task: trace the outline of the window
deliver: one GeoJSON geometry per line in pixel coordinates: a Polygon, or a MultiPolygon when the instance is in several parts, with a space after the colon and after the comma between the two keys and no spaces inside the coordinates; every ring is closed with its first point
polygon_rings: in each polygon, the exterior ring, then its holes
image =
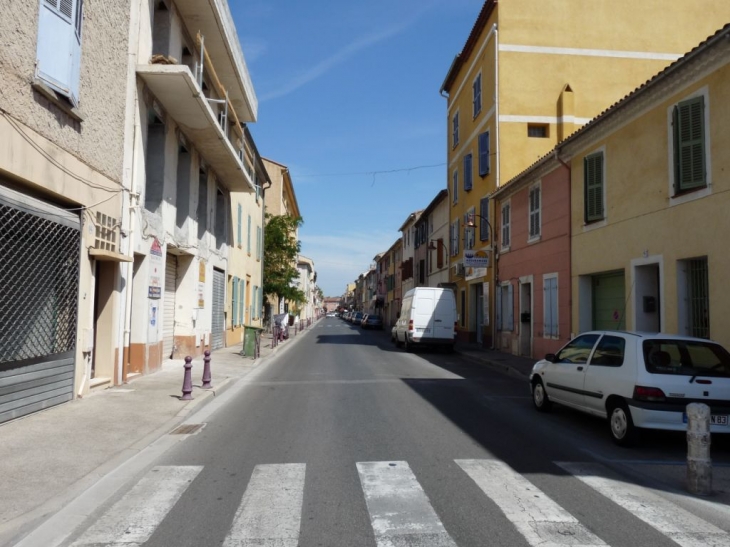
{"type": "Polygon", "coordinates": [[[623,364],[625,352],[625,339],[617,336],[604,335],[599,342],[591,359],[591,366],[596,366],[619,367],[623,364]]]}
{"type": "Polygon", "coordinates": [[[251,236],[252,238],[251,229],[251,215],[248,215],[247,222],[247,252],[250,256],[251,252],[251,236]]]}
{"type": "Polygon", "coordinates": [[[478,74],[473,83],[473,117],[475,118],[481,111],[481,74],[482,73],[478,74]]]}
{"type": "Polygon", "coordinates": [[[703,257],[686,261],[687,276],[687,311],[688,315],[687,322],[690,336],[710,339],[709,311],[709,290],[708,267],[707,257],[703,257]]]}
{"type": "Polygon", "coordinates": [[[452,178],[452,203],[455,203],[454,204],[458,202],[458,170],[454,170],[452,178]]]}
{"type": "Polygon", "coordinates": [[[256,256],[258,260],[262,260],[262,228],[259,226],[257,226],[257,249],[256,256]]]}
{"type": "Polygon", "coordinates": [[[480,220],[480,241],[485,241],[489,240],[490,225],[489,224],[489,197],[485,197],[480,200],[480,216],[482,217],[480,220]]]}
{"type": "Polygon", "coordinates": [[[597,334],[589,334],[580,336],[572,341],[561,350],[556,356],[555,362],[570,363],[586,363],[595,344],[599,337],[597,334]]]}
{"type": "Polygon", "coordinates": [[[232,312],[232,326],[234,327],[239,325],[239,278],[233,276],[232,283],[232,300],[231,304],[232,312]]]}
{"type": "Polygon", "coordinates": [[[503,204],[501,211],[502,219],[502,242],[501,244],[503,248],[509,248],[510,244],[510,202],[503,204]]]}
{"type": "Polygon", "coordinates": [[[83,0],[42,0],[40,10],[38,32],[37,57],[37,76],[55,91],[67,97],[74,106],[78,106],[79,100],[81,48],[83,12],[83,0]]]}
{"type": "Polygon", "coordinates": [[[478,138],[479,168],[479,174],[482,178],[490,173],[490,136],[488,130],[487,132],[481,133],[478,138]]]}
{"type": "Polygon", "coordinates": [[[538,184],[529,189],[529,238],[532,239],[537,238],[541,235],[540,214],[541,208],[540,185],[538,184]]]}
{"type": "Polygon", "coordinates": [[[528,124],[528,138],[548,138],[548,124],[528,124]]]}
{"type": "Polygon", "coordinates": [[[546,338],[559,338],[558,323],[558,277],[555,275],[545,276],[543,282],[543,307],[544,311],[543,324],[543,336],[546,338]]]}
{"type": "Polygon", "coordinates": [[[699,96],[679,103],[673,109],[674,164],[675,175],[674,180],[674,193],[679,193],[699,188],[703,188],[707,185],[706,180],[704,130],[704,96],[699,96]]]}
{"type": "Polygon", "coordinates": [[[464,229],[464,250],[470,250],[474,249],[475,243],[475,227],[468,227],[467,224],[469,219],[474,219],[474,209],[472,206],[467,212],[464,217],[465,228],[464,229]]]}
{"type": "Polygon", "coordinates": [[[463,160],[464,174],[464,190],[469,192],[472,188],[472,154],[470,153],[465,155],[463,160]]]}
{"type": "Polygon", "coordinates": [[[456,219],[450,226],[450,242],[451,256],[456,256],[459,252],[459,239],[460,219],[456,219]]]}
{"type": "Polygon", "coordinates": [[[584,160],[584,196],[585,222],[588,223],[604,219],[603,172],[603,167],[604,163],[603,152],[598,152],[585,157],[584,160]]]}
{"type": "Polygon", "coordinates": [[[242,205],[239,203],[237,207],[237,245],[240,249],[242,246],[242,205]]]}
{"type": "Polygon", "coordinates": [[[452,119],[452,147],[454,148],[458,145],[459,141],[459,112],[456,112],[452,119]]]}

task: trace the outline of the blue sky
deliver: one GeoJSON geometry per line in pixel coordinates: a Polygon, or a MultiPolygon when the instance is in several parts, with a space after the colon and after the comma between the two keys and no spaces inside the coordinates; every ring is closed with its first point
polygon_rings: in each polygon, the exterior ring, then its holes
{"type": "Polygon", "coordinates": [[[446,184],[446,100],[438,92],[455,55],[460,51],[482,6],[482,0],[369,0],[365,2],[335,2],[331,0],[228,0],[259,103],[258,122],[249,126],[260,154],[289,167],[304,224],[300,227],[301,253],[314,260],[319,284],[326,296],[339,296],[372,262],[375,255],[388,249],[401,234],[398,230],[411,212],[425,208],[446,184]]]}

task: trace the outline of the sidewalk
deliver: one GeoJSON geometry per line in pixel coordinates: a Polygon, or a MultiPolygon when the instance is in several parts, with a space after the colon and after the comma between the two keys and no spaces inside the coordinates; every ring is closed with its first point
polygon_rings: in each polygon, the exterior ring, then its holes
{"type": "Polygon", "coordinates": [[[26,533],[48,516],[56,512],[108,473],[138,453],[154,441],[173,430],[190,414],[208,403],[237,380],[246,375],[272,354],[293,343],[308,331],[301,331],[295,336],[292,326],[290,339],[272,348],[270,332],[262,335],[260,356],[257,360],[240,354],[242,345],[212,351],[211,360],[212,389],[201,389],[204,362],[202,356],[193,360],[192,377],[194,400],[181,401],[184,373],[184,359],[167,360],[160,371],[133,379],[127,384],[92,393],[82,398],[0,425],[0,466],[3,486],[0,491],[0,545],[7,545],[20,534],[26,533]]]}

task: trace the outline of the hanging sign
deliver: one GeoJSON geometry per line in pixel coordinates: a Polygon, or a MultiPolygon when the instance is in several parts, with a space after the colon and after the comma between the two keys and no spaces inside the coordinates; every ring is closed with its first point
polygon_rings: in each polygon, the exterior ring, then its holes
{"type": "Polygon", "coordinates": [[[464,250],[464,263],[465,267],[480,268],[485,268],[489,266],[489,256],[488,251],[482,250],[464,250]]]}

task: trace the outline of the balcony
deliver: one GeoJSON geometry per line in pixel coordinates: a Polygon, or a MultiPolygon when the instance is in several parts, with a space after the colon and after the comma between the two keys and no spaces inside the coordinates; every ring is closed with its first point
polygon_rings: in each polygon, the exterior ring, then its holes
{"type": "Polygon", "coordinates": [[[190,36],[200,34],[205,37],[205,47],[211,58],[215,60],[216,70],[222,84],[228,91],[230,100],[240,120],[244,122],[255,122],[257,118],[257,100],[229,9],[227,0],[176,0],[175,5],[190,36]]]}
{"type": "Polygon", "coordinates": [[[245,169],[238,151],[234,148],[219,122],[217,116],[187,65],[165,64],[137,65],[137,73],[168,114],[172,118],[214,171],[222,183],[231,191],[255,192],[255,188],[252,179],[245,169]]]}

